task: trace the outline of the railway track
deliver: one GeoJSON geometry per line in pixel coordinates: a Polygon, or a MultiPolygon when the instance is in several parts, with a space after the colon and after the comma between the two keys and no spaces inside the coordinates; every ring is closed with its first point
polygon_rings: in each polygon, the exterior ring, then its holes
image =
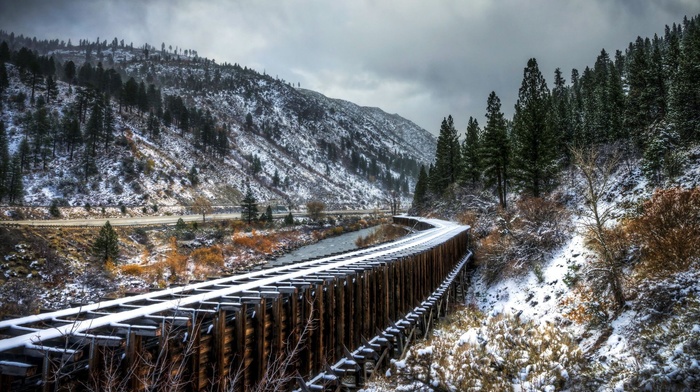
{"type": "Polygon", "coordinates": [[[246,390],[261,380],[275,377],[283,382],[282,389],[324,389],[330,386],[356,388],[378,367],[403,351],[407,343],[420,332],[425,334],[435,318],[445,313],[450,297],[461,294],[456,281],[463,283],[463,271],[468,259],[468,227],[442,221],[396,217],[397,222],[420,230],[397,241],[369,248],[136,295],[47,313],[0,321],[0,390],[48,391],[64,387],[89,390],[105,380],[117,383],[125,390],[145,391],[154,384],[173,383],[175,390],[246,390]],[[278,363],[287,363],[286,369],[279,369],[278,363]]]}

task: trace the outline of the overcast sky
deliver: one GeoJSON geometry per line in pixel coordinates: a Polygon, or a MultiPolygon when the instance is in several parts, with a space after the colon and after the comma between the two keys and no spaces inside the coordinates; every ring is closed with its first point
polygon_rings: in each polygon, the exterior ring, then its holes
{"type": "Polygon", "coordinates": [[[199,55],[221,62],[237,63],[336,98],[346,99],[365,106],[376,106],[409,119],[433,133],[437,133],[443,117],[452,114],[460,133],[464,132],[469,115],[476,117],[482,126],[488,95],[493,89],[502,100],[504,112],[511,117],[527,59],[535,57],[550,86],[555,68],[560,67],[568,80],[572,68],[582,69],[593,64],[602,47],[612,54],[639,36],[662,35],[665,26],[700,13],[700,0],[407,0],[114,0],[0,0],[0,29],[39,38],[111,40],[115,37],[139,46],[146,42],[158,48],[164,44],[198,51],[199,55]]]}

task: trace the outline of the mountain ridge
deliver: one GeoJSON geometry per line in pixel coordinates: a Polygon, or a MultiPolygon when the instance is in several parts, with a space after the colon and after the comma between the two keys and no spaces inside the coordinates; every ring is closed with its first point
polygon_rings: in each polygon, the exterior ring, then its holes
{"type": "MultiPolygon", "coordinates": [[[[51,120],[53,151],[49,164],[31,151],[32,164],[25,168],[25,204],[31,205],[110,206],[187,205],[200,193],[216,204],[237,204],[248,186],[260,202],[299,207],[311,200],[323,201],[330,208],[372,208],[386,206],[392,197],[408,205],[419,167],[430,163],[435,150],[435,137],[408,120],[375,107],[363,107],[346,100],[327,97],[315,91],[300,88],[245,67],[227,64],[219,65],[212,60],[153,51],[149,54],[149,45],[140,50],[114,44],[81,42],[81,46],[69,47],[56,41],[30,43],[30,51],[42,64],[50,63],[53,70],[42,72],[38,86],[30,86],[27,75],[33,75],[16,60],[27,41],[19,36],[9,45],[7,33],[0,32],[0,42],[5,42],[13,56],[6,66],[10,84],[3,93],[4,109],[1,117],[7,128],[9,152],[17,154],[24,137],[33,146],[38,143],[32,135],[35,125],[30,118],[44,105],[51,120]],[[114,129],[95,161],[95,170],[82,183],[77,179],[85,177],[79,159],[68,159],[72,153],[62,134],[62,120],[79,106],[87,89],[111,95],[111,102],[102,105],[114,114],[114,129]],[[128,104],[123,94],[131,80],[154,98],[147,110],[128,104]],[[97,73],[121,79],[120,93],[95,87],[107,84],[94,80],[97,73]],[[70,80],[63,72],[69,61],[75,64],[76,76],[70,80]],[[52,100],[47,94],[48,77],[55,78],[56,92],[52,100]],[[182,126],[182,111],[189,112],[189,125],[182,126]],[[30,98],[35,87],[36,102],[30,98]]],[[[83,114],[80,126],[84,141],[74,149],[77,157],[87,154],[86,135],[89,117],[94,109],[90,106],[83,114]]]]}

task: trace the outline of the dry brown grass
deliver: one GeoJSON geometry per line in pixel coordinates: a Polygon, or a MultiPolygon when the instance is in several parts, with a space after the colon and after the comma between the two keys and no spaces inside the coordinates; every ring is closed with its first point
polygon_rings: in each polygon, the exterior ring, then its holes
{"type": "Polygon", "coordinates": [[[214,246],[197,249],[193,251],[190,255],[195,265],[202,265],[207,267],[216,268],[222,268],[224,265],[224,258],[222,250],[220,246],[214,245],[214,246]]]}
{"type": "Polygon", "coordinates": [[[382,224],[371,233],[366,236],[357,238],[355,242],[357,247],[364,247],[382,243],[396,239],[406,235],[406,231],[403,227],[390,224],[382,224]]]}

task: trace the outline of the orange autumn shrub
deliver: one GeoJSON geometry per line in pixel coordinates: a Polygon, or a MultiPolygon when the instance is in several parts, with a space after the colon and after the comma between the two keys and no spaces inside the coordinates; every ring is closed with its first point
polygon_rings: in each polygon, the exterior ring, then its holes
{"type": "Polygon", "coordinates": [[[689,189],[676,188],[657,190],[650,199],[643,203],[640,214],[627,222],[625,228],[632,241],[639,245],[641,251],[642,271],[656,276],[663,276],[673,273],[687,270],[693,263],[697,264],[700,259],[700,187],[689,189]]]}
{"type": "Polygon", "coordinates": [[[187,256],[183,255],[178,252],[177,245],[177,241],[175,237],[170,237],[170,251],[166,254],[165,263],[170,271],[170,280],[173,281],[177,280],[182,277],[183,277],[187,269],[187,256]]]}
{"type": "Polygon", "coordinates": [[[208,267],[219,268],[224,266],[224,259],[221,247],[215,245],[210,247],[196,249],[191,253],[191,257],[196,266],[203,265],[208,267]]]}

